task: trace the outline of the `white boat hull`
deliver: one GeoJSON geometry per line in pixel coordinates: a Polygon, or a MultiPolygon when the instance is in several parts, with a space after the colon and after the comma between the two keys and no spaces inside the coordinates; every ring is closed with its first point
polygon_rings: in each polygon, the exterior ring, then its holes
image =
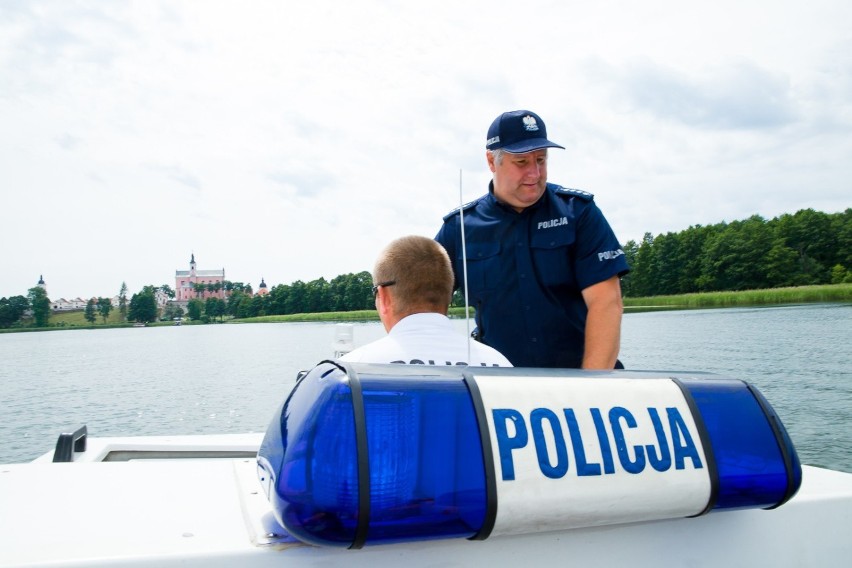
{"type": "Polygon", "coordinates": [[[89,449],[72,463],[51,463],[51,454],[27,464],[0,465],[0,566],[232,566],[265,567],[329,565],[364,566],[526,566],[549,565],[627,566],[846,566],[852,555],[852,474],[804,466],[801,488],[791,501],[776,510],[749,510],[713,513],[701,517],[491,538],[485,541],[450,540],[369,546],[357,551],[309,546],[282,534],[257,478],[255,458],[169,459],[168,451],[204,450],[208,456],[217,456],[217,450],[255,452],[262,435],[88,440],[89,449]],[[156,448],[163,458],[112,462],[97,461],[112,451],[147,453],[137,455],[150,458],[156,448]]]}

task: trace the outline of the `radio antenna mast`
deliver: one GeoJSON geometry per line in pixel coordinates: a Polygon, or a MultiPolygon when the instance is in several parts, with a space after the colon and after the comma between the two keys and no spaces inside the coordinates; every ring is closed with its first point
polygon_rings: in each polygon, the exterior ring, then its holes
{"type": "Polygon", "coordinates": [[[465,312],[467,344],[467,360],[469,365],[471,360],[471,345],[470,318],[468,296],[468,289],[467,266],[464,221],[462,190],[462,168],[459,171],[459,200],[460,204],[459,208],[460,216],[461,243],[463,267],[463,284],[464,288],[463,292],[465,305],[465,312]]]}

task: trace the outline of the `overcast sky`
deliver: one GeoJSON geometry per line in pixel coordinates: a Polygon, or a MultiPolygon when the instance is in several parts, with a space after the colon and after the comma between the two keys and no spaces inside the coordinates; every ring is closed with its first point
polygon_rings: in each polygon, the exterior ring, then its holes
{"type": "Polygon", "coordinates": [[[525,108],[543,117],[550,138],[567,148],[550,152],[549,181],[590,191],[622,241],[757,215],[769,218],[808,207],[833,214],[852,206],[852,1],[837,0],[577,2],[569,0],[414,2],[360,1],[24,1],[0,1],[0,296],[25,295],[43,274],[51,299],[116,295],[123,281],[133,293],[146,284],[174,284],[174,270],[185,270],[193,252],[200,269],[225,268],[228,280],[273,286],[371,269],[378,251],[391,239],[408,234],[435,235],[443,215],[459,204],[460,172],[465,202],[484,194],[489,179],[484,150],[487,126],[502,111],[525,108]]]}

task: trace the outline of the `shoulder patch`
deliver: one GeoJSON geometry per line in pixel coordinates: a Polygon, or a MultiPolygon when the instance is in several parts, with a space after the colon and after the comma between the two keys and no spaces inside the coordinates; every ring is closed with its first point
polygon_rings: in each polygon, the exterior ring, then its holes
{"type": "Polygon", "coordinates": [[[556,189],[556,194],[568,197],[577,197],[587,201],[591,201],[595,198],[593,194],[579,189],[568,188],[557,186],[556,189]]]}
{"type": "Polygon", "coordinates": [[[459,207],[457,207],[444,216],[443,219],[445,221],[460,213],[460,211],[467,211],[472,208],[476,206],[478,202],[483,198],[480,197],[459,207]]]}

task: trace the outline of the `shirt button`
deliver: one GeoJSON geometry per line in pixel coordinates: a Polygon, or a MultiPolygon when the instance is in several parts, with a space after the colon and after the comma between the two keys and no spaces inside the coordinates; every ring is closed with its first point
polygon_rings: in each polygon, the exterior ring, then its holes
{"type": "Polygon", "coordinates": [[[537,342],[537,338],[533,337],[531,338],[531,342],[535,343],[537,342]]]}

